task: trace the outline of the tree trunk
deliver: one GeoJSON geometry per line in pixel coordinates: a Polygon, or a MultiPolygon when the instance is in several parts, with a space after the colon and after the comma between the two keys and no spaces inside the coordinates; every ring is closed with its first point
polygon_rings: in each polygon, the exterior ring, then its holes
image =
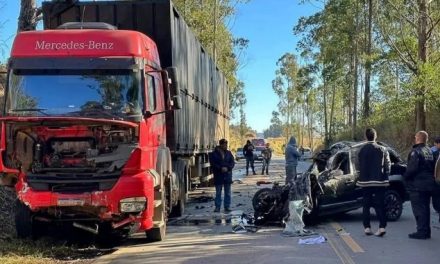
{"type": "Polygon", "coordinates": [[[330,120],[329,137],[329,142],[332,142],[334,133],[333,134],[334,126],[333,118],[334,116],[334,112],[336,97],[336,86],[337,85],[333,84],[332,95],[332,100],[330,112],[330,120]]]}
{"type": "MultiPolygon", "coordinates": [[[[427,41],[428,13],[428,5],[427,0],[418,0],[418,28],[418,58],[421,64],[427,63],[427,41]]],[[[415,108],[416,114],[416,131],[426,130],[426,109],[425,90],[426,88],[423,84],[418,91],[416,97],[416,104],[415,108]]]]}
{"type": "Polygon", "coordinates": [[[327,99],[327,89],[325,77],[324,76],[323,85],[323,94],[324,112],[324,135],[325,147],[327,148],[329,145],[329,135],[328,122],[328,118],[327,99]]]}
{"type": "Polygon", "coordinates": [[[363,114],[364,118],[368,118],[370,115],[370,94],[371,64],[371,60],[372,38],[372,25],[373,5],[372,0],[368,0],[368,21],[367,40],[366,51],[367,57],[365,65],[365,79],[364,102],[364,109],[363,114]]]}
{"type": "Polygon", "coordinates": [[[18,21],[18,25],[17,32],[25,31],[29,31],[36,30],[37,20],[37,14],[36,1],[34,0],[21,0],[21,6],[20,13],[18,21]]]}

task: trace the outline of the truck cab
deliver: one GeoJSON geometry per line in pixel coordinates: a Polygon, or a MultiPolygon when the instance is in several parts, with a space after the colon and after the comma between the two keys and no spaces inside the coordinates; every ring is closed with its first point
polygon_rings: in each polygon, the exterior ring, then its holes
{"type": "Polygon", "coordinates": [[[161,240],[165,235],[166,218],[172,207],[168,185],[172,176],[170,152],[166,145],[166,120],[165,113],[179,108],[180,103],[173,69],[162,70],[156,45],[149,37],[137,31],[119,30],[110,25],[102,23],[70,23],[53,30],[22,32],[15,38],[9,63],[3,115],[0,119],[0,168],[2,184],[14,185],[18,196],[16,221],[18,237],[32,237],[36,223],[70,222],[78,228],[98,234],[107,230],[125,233],[141,230],[152,240],[161,240]]]}

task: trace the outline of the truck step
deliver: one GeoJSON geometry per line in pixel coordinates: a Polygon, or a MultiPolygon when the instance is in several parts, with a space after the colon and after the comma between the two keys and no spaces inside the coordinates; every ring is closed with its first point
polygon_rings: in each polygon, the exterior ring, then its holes
{"type": "Polygon", "coordinates": [[[154,206],[155,208],[160,206],[162,203],[162,201],[160,200],[155,200],[154,202],[154,206]]]}
{"type": "Polygon", "coordinates": [[[153,227],[157,228],[160,227],[164,226],[166,224],[162,221],[154,221],[153,223],[153,227]]]}

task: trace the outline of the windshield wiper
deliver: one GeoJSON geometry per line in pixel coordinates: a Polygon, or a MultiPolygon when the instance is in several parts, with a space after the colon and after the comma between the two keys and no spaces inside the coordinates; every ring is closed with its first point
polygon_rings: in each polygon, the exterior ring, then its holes
{"type": "Polygon", "coordinates": [[[46,116],[48,116],[50,115],[44,112],[44,111],[48,110],[44,108],[19,108],[17,109],[12,109],[8,111],[11,112],[37,112],[42,114],[46,116]]]}
{"type": "Polygon", "coordinates": [[[80,116],[89,117],[107,117],[115,119],[121,119],[123,118],[117,115],[102,109],[96,108],[91,108],[89,109],[85,109],[77,112],[80,116]]]}

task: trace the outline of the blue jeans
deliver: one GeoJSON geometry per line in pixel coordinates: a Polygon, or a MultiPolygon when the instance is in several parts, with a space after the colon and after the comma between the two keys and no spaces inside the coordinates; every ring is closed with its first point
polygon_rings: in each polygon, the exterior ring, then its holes
{"type": "Polygon", "coordinates": [[[263,158],[262,173],[263,175],[265,170],[266,172],[267,175],[268,173],[268,168],[270,163],[270,159],[267,159],[263,158]]]}
{"type": "Polygon", "coordinates": [[[248,175],[249,168],[249,164],[251,168],[253,173],[255,174],[254,163],[254,158],[253,156],[251,157],[246,156],[246,175],[248,175]]]}
{"type": "Polygon", "coordinates": [[[297,176],[297,170],[296,172],[297,165],[286,165],[286,178],[285,180],[286,184],[291,183],[295,181],[297,176]]]}
{"type": "Polygon", "coordinates": [[[216,192],[215,199],[215,207],[217,208],[221,208],[222,197],[221,197],[223,185],[224,187],[224,208],[230,208],[231,200],[231,184],[224,184],[220,185],[215,185],[216,192]]]}

